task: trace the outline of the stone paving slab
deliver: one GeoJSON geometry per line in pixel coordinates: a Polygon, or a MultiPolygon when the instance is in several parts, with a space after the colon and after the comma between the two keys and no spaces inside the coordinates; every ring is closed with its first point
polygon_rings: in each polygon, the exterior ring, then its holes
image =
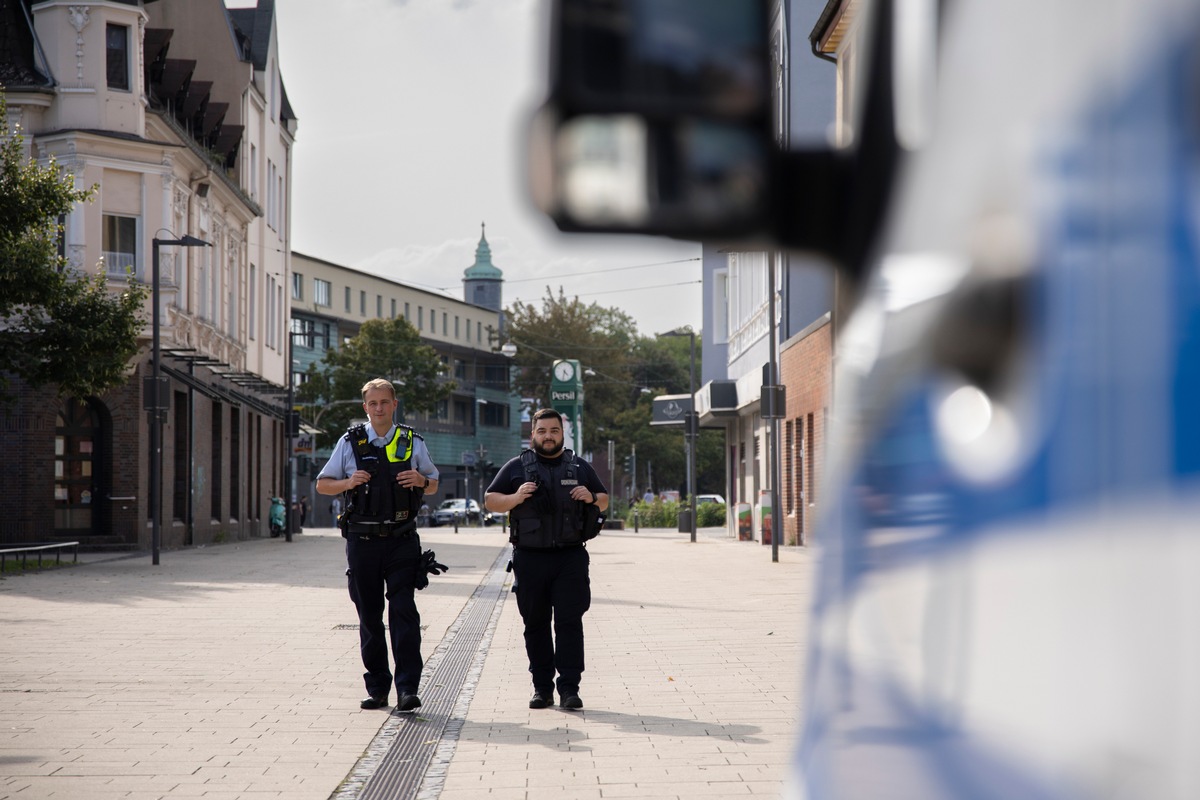
{"type": "MultiPolygon", "coordinates": [[[[388,717],[356,708],[363,692],[354,611],[345,590],[343,542],[333,530],[308,530],[289,543],[274,538],[162,553],[161,566],[152,567],[148,554],[121,558],[81,553],[81,567],[0,579],[0,799],[155,800],[185,798],[327,799],[338,789],[388,717]]],[[[674,531],[644,529],[639,533],[610,531],[591,543],[593,604],[585,620],[588,666],[581,689],[585,711],[528,710],[529,683],[516,599],[507,592],[465,720],[450,746],[435,796],[447,799],[778,797],[796,736],[810,569],[809,551],[781,547],[779,564],[770,563],[770,548],[704,531],[696,544],[674,531]]],[[[506,544],[499,529],[423,529],[422,538],[451,569],[418,594],[428,658],[506,544]]]]}

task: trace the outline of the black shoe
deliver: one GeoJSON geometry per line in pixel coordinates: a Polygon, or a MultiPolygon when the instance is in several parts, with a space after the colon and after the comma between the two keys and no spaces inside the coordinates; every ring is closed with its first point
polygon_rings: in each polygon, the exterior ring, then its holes
{"type": "Polygon", "coordinates": [[[417,694],[402,694],[397,706],[397,710],[403,712],[412,711],[421,706],[422,702],[417,694]]]}
{"type": "Polygon", "coordinates": [[[583,708],[583,704],[581,699],[578,694],[573,694],[562,696],[561,699],[560,704],[562,708],[570,710],[579,710],[583,708]]]}
{"type": "Polygon", "coordinates": [[[552,704],[552,692],[535,691],[530,698],[529,705],[529,709],[542,709],[546,708],[552,704]]]}
{"type": "Polygon", "coordinates": [[[381,696],[369,696],[360,702],[360,709],[373,710],[383,708],[388,705],[388,698],[386,694],[381,696]]]}

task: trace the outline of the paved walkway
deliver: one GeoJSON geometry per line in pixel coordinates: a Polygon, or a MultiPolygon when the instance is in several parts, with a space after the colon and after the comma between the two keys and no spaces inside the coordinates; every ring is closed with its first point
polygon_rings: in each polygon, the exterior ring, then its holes
{"type": "MultiPolygon", "coordinates": [[[[770,547],[725,539],[722,531],[702,531],[696,544],[676,531],[643,529],[640,533],[609,531],[591,543],[593,604],[585,620],[588,664],[581,690],[585,711],[528,710],[529,683],[515,598],[503,589],[479,641],[476,670],[456,693],[459,709],[447,725],[432,726],[430,717],[361,711],[356,706],[363,693],[354,611],[345,590],[342,541],[333,530],[309,530],[290,543],[268,539],[162,553],[159,568],[146,555],[119,559],[81,554],[81,566],[0,581],[0,798],[93,800],[170,798],[317,800],[356,795],[355,774],[370,769],[384,733],[431,731],[436,738],[414,742],[431,763],[409,796],[444,800],[645,797],[779,797],[795,736],[809,581],[810,551],[781,547],[779,563],[771,563],[770,547]]],[[[422,539],[451,570],[417,595],[425,629],[424,653],[430,660],[463,633],[458,626],[484,586],[512,579],[492,569],[506,546],[499,529],[424,529],[422,539]]]]}

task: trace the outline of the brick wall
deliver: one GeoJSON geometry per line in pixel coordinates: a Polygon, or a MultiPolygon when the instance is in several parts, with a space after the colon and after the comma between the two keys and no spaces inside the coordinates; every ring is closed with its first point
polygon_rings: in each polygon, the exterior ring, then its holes
{"type": "MultiPolygon", "coordinates": [[[[248,408],[222,402],[221,459],[217,467],[222,483],[221,506],[214,511],[212,504],[212,400],[196,391],[190,417],[193,439],[191,495],[195,503],[193,532],[189,538],[185,522],[186,508],[175,508],[175,431],[180,422],[187,424],[189,414],[175,415],[176,391],[186,393],[187,388],[174,383],[162,441],[162,512],[161,547],[166,548],[267,535],[267,508],[271,494],[282,492],[282,424],[248,408]],[[238,508],[232,508],[230,459],[240,458],[238,508]],[[232,453],[231,414],[240,416],[240,443],[237,454],[232,453]],[[263,437],[251,440],[249,432],[261,423],[263,437]],[[262,486],[250,511],[253,485],[262,486]]],[[[150,549],[149,471],[149,424],[143,406],[140,373],[122,386],[87,401],[98,417],[102,434],[94,447],[92,465],[96,490],[91,504],[95,531],[78,537],[85,546],[150,549]]],[[[65,538],[55,535],[55,477],[57,420],[66,405],[53,390],[34,390],[14,380],[15,404],[0,408],[0,439],[8,455],[0,464],[0,544],[47,542],[65,538]]]]}
{"type": "Polygon", "coordinates": [[[780,356],[781,381],[787,387],[786,416],[781,425],[782,451],[781,455],[783,522],[783,540],[785,544],[811,543],[816,535],[813,525],[822,497],[825,457],[826,425],[832,385],[832,328],[827,321],[813,326],[782,345],[780,356]]]}

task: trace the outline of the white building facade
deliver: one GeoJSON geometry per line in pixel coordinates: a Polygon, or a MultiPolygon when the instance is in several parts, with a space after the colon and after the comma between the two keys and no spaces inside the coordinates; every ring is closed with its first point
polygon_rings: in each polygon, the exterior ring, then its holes
{"type": "MultiPolygon", "coordinates": [[[[281,488],[287,308],[284,287],[289,284],[291,156],[296,126],[279,74],[273,4],[265,0],[254,10],[228,12],[220,0],[180,2],[25,0],[7,8],[7,22],[21,42],[5,71],[19,76],[6,87],[9,121],[20,126],[30,156],[45,164],[52,160],[73,175],[77,188],[96,187],[95,201],[78,205],[64,221],[63,250],[72,268],[87,271],[102,265],[115,292],[131,279],[150,284],[154,241],[194,236],[209,247],[159,247],[162,372],[170,379],[162,446],[162,546],[167,547],[265,535],[269,497],[281,488]]],[[[52,450],[44,472],[12,477],[25,488],[23,504],[0,530],[0,539],[46,538],[46,531],[99,546],[142,548],[149,542],[149,428],[142,380],[150,375],[151,308],[147,304],[144,348],[129,368],[130,382],[97,398],[49,398],[25,394],[11,414],[31,450],[52,450]]]]}

